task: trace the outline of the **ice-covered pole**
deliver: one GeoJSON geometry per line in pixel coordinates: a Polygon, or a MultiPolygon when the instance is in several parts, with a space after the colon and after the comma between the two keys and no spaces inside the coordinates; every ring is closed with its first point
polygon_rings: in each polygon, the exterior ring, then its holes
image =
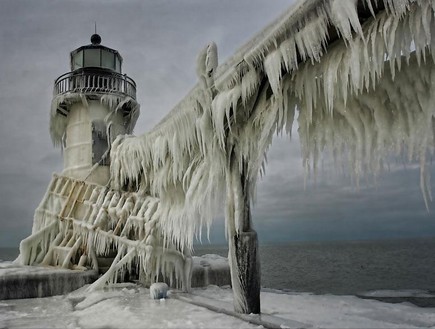
{"type": "Polygon", "coordinates": [[[227,176],[227,196],[226,203],[227,209],[226,216],[229,246],[229,260],[234,298],[234,307],[236,312],[249,314],[251,313],[260,314],[260,263],[258,255],[258,242],[256,230],[252,229],[249,190],[250,190],[249,181],[247,174],[247,163],[244,162],[241,169],[236,161],[234,152],[230,152],[227,176]]]}
{"type": "MultiPolygon", "coordinates": [[[[258,258],[258,245],[256,232],[252,229],[249,192],[250,184],[247,159],[241,160],[240,149],[233,137],[237,135],[236,130],[245,123],[242,119],[241,126],[235,125],[231,134],[228,130],[222,134],[222,145],[226,145],[227,162],[226,175],[226,224],[229,249],[229,260],[234,298],[234,307],[236,312],[243,313],[260,313],[260,264],[258,258]]],[[[214,84],[214,74],[218,65],[218,57],[216,44],[211,41],[199,54],[197,60],[197,73],[204,96],[204,107],[211,106],[217,93],[214,84]]],[[[237,104],[233,104],[232,111],[236,111],[237,104]]],[[[222,109],[214,108],[215,113],[222,109]]],[[[232,116],[228,113],[228,118],[232,116]]]]}

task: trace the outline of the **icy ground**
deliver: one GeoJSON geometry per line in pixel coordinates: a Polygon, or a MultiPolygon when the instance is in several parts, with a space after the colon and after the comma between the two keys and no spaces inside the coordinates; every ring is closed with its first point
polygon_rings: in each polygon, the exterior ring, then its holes
{"type": "Polygon", "coordinates": [[[252,314],[244,319],[261,320],[253,323],[229,315],[232,308],[232,297],[230,289],[210,286],[206,289],[194,289],[192,294],[173,292],[167,300],[152,300],[149,296],[149,290],[132,284],[124,284],[113,288],[86,294],[85,287],[67,295],[44,298],[0,301],[0,328],[256,328],[263,327],[260,323],[272,323],[275,327],[370,328],[409,328],[422,327],[435,328],[435,308],[421,308],[408,304],[391,304],[349,296],[315,295],[300,293],[281,293],[277,291],[262,292],[262,320],[252,314]],[[207,309],[198,305],[207,305],[207,309]],[[216,312],[209,309],[220,310],[216,312]]]}

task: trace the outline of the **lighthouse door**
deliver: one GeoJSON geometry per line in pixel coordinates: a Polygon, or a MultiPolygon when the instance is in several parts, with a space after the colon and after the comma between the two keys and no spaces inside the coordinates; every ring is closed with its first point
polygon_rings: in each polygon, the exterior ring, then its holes
{"type": "Polygon", "coordinates": [[[93,120],[92,123],[92,164],[98,163],[103,166],[107,166],[110,165],[110,158],[108,152],[108,143],[106,129],[106,125],[103,120],[93,120]]]}

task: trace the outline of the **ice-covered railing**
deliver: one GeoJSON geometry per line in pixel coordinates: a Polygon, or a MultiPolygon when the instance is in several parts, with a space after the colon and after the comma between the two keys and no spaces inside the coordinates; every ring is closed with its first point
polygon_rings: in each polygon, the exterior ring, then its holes
{"type": "MultiPolygon", "coordinates": [[[[231,139],[236,144],[238,161],[247,160],[250,181],[254,187],[274,132],[284,130],[290,134],[296,110],[299,110],[300,138],[303,143],[303,164],[316,168],[320,151],[341,141],[345,144],[350,136],[359,146],[335,147],[331,150],[335,155],[350,155],[351,170],[356,180],[363,171],[378,174],[383,160],[390,154],[390,150],[406,149],[412,155],[408,158],[425,162],[425,152],[433,152],[433,139],[431,133],[431,108],[428,102],[417,101],[420,108],[418,114],[410,107],[399,107],[407,124],[402,139],[397,134],[393,136],[388,131],[377,133],[386,124],[379,121],[383,117],[390,116],[391,108],[378,106],[376,111],[366,110],[371,120],[372,135],[377,135],[376,147],[368,143],[370,137],[354,139],[348,132],[355,130],[355,121],[343,119],[342,113],[353,104],[351,99],[382,86],[384,78],[395,83],[396,71],[430,72],[433,64],[434,4],[428,1],[386,1],[376,4],[369,1],[302,1],[255,39],[256,43],[249,43],[229,61],[236,64],[236,56],[247,65],[242,71],[239,65],[223,64],[215,77],[216,96],[212,99],[199,85],[193,89],[182,102],[150,132],[138,138],[119,138],[112,149],[112,174],[115,188],[137,183],[141,189],[161,199],[163,211],[171,215],[165,217],[168,232],[175,241],[192,241],[192,229],[199,229],[201,223],[209,223],[211,206],[222,194],[229,152],[228,143],[231,139]],[[428,128],[426,138],[417,138],[423,131],[407,120],[424,113],[428,128]],[[357,9],[363,5],[376,15],[360,22],[357,9]],[[333,26],[342,39],[329,46],[327,37],[333,26]],[[323,122],[327,124],[322,142],[314,142],[323,122]],[[361,161],[365,162],[364,169],[359,168],[361,161]]],[[[433,87],[426,74],[415,74],[414,85],[406,83],[402,98],[424,86],[428,96],[433,87]]],[[[392,93],[379,93],[382,102],[396,102],[392,93]]],[[[428,182],[425,177],[422,182],[425,199],[430,200],[428,182]]]]}
{"type": "MultiPolygon", "coordinates": [[[[200,83],[151,131],[139,137],[119,137],[112,146],[112,179],[115,188],[138,189],[160,199],[166,240],[181,245],[190,245],[203,224],[209,225],[212,217],[211,210],[219,206],[222,196],[226,194],[226,222],[230,245],[230,264],[233,269],[243,265],[235,261],[231,246],[245,228],[241,216],[246,210],[246,195],[253,196],[258,175],[264,172],[265,154],[276,132],[290,133],[294,120],[298,113],[299,134],[302,145],[302,163],[308,171],[316,171],[321,155],[327,150],[349,170],[357,184],[363,173],[377,176],[391,155],[405,155],[407,160],[420,162],[421,172],[420,186],[427,207],[432,197],[427,165],[434,148],[435,42],[435,2],[419,0],[386,0],[382,1],[332,0],[322,1],[310,0],[300,2],[262,32],[217,70],[211,85],[200,83]]],[[[246,310],[245,302],[239,293],[244,286],[233,270],[236,309],[246,310]]]]}
{"type": "Polygon", "coordinates": [[[163,235],[160,223],[159,200],[150,196],[114,191],[102,186],[96,185],[62,176],[54,175],[44,198],[35,213],[34,225],[31,236],[21,242],[19,262],[24,265],[41,264],[81,270],[88,268],[98,269],[98,259],[112,253],[117,254],[107,271],[90,289],[98,288],[107,283],[122,280],[126,274],[135,275],[146,284],[150,284],[163,277],[169,280],[172,285],[181,287],[186,290],[190,288],[191,258],[187,249],[183,252],[168,242],[163,249],[163,235]]]}
{"type": "Polygon", "coordinates": [[[20,246],[20,254],[19,259],[21,264],[31,264],[38,263],[42,262],[43,258],[48,251],[50,243],[54,240],[57,234],[58,228],[58,223],[53,221],[52,223],[35,233],[21,241],[20,246]]]}
{"type": "Polygon", "coordinates": [[[96,69],[91,71],[73,72],[69,72],[62,75],[55,80],[54,88],[53,92],[55,96],[68,92],[83,93],[91,93],[95,92],[106,93],[117,93],[124,94],[136,100],[136,84],[133,79],[124,74],[120,74],[115,72],[108,72],[96,69]]]}

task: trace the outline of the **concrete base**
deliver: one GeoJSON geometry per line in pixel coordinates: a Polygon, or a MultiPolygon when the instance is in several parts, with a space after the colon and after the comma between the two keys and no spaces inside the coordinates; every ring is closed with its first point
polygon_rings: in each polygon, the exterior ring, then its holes
{"type": "Polygon", "coordinates": [[[98,278],[98,273],[92,270],[86,271],[77,271],[47,267],[25,266],[14,265],[13,263],[1,263],[0,268],[0,300],[9,299],[18,299],[44,297],[66,294],[94,281],[98,278]]]}
{"type": "MultiPolygon", "coordinates": [[[[28,266],[15,265],[11,262],[0,263],[0,300],[45,297],[65,294],[80,288],[85,285],[94,282],[99,276],[98,272],[93,270],[83,271],[78,271],[63,269],[52,267],[28,266]]],[[[209,285],[225,286],[231,284],[231,280],[228,259],[217,255],[205,255],[201,257],[193,257],[193,266],[191,283],[192,287],[205,287],[209,285]]]]}

